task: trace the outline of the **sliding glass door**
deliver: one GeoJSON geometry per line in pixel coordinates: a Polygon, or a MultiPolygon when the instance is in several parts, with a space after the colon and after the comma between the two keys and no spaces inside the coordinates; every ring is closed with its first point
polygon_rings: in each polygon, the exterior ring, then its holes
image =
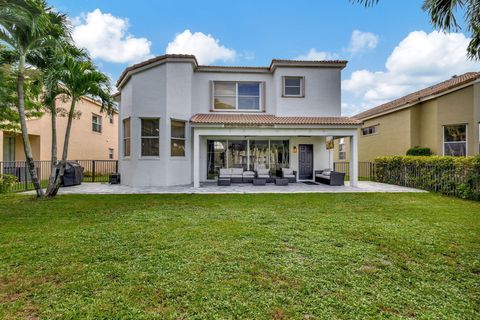
{"type": "Polygon", "coordinates": [[[260,168],[269,168],[269,140],[249,140],[249,151],[250,163],[249,169],[254,171],[260,168]]]}
{"type": "Polygon", "coordinates": [[[261,138],[235,139],[229,139],[207,140],[207,180],[215,179],[218,175],[220,168],[242,168],[246,170],[254,171],[260,168],[269,168],[273,176],[277,170],[289,167],[289,140],[278,140],[261,138]]]}
{"type": "Polygon", "coordinates": [[[247,144],[248,144],[247,140],[228,140],[228,151],[227,158],[228,168],[242,168],[247,171],[248,160],[247,157],[248,150],[247,149],[247,144]]]}

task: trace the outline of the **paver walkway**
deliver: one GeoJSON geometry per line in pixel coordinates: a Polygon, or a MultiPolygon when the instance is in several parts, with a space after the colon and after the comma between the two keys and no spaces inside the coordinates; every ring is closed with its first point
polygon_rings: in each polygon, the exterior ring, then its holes
{"type": "MultiPolygon", "coordinates": [[[[322,184],[314,185],[309,185],[302,183],[289,184],[288,186],[277,186],[273,184],[268,184],[265,186],[254,186],[251,184],[234,184],[225,187],[217,186],[216,183],[202,183],[200,188],[193,188],[193,185],[166,187],[132,187],[124,185],[112,185],[105,183],[84,183],[78,186],[69,187],[60,189],[59,194],[227,194],[250,193],[340,193],[345,192],[349,193],[380,192],[386,193],[393,192],[424,192],[426,191],[410,188],[368,181],[359,181],[357,187],[350,187],[347,182],[342,186],[330,186],[322,184]]],[[[27,193],[34,193],[30,191],[27,193]]]]}

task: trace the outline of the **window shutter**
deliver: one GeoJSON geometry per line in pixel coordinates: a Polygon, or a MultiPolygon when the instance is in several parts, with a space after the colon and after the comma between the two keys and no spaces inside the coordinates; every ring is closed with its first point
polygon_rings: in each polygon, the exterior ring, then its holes
{"type": "Polygon", "coordinates": [[[301,81],[302,89],[302,93],[301,91],[302,97],[305,97],[305,77],[302,77],[301,81]]]}
{"type": "Polygon", "coordinates": [[[213,111],[214,109],[214,81],[212,80],[209,81],[210,95],[210,111],[213,111]]]}
{"type": "Polygon", "coordinates": [[[261,111],[265,112],[266,110],[266,83],[264,80],[261,84],[262,97],[261,98],[262,100],[261,111]]]}

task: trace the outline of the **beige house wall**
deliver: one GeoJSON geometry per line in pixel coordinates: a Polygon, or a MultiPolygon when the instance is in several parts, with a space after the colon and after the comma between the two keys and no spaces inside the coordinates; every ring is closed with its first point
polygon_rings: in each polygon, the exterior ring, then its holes
{"type": "MultiPolygon", "coordinates": [[[[114,150],[113,155],[113,159],[118,159],[117,149],[118,147],[118,114],[114,113],[113,125],[110,123],[108,115],[100,112],[100,105],[87,98],[83,98],[78,101],[76,109],[79,111],[79,117],[73,120],[68,153],[68,158],[74,160],[109,160],[108,152],[110,147],[114,150]],[[102,133],[97,133],[92,130],[92,114],[96,114],[102,116],[102,133]]],[[[41,118],[29,120],[27,123],[32,151],[35,160],[50,160],[51,156],[51,119],[50,114],[46,113],[41,118]]],[[[57,121],[58,157],[60,157],[63,150],[64,136],[67,124],[67,117],[58,117],[57,121]]],[[[23,145],[20,134],[16,134],[15,149],[15,160],[20,161],[25,160],[23,145]]],[[[58,101],[57,106],[66,110],[69,108],[69,102],[58,101]]],[[[0,140],[0,150],[2,150],[2,157],[0,160],[3,160],[3,137],[0,140]]],[[[10,136],[14,133],[2,132],[3,136],[10,136]]]]}
{"type": "Polygon", "coordinates": [[[443,125],[467,124],[467,155],[474,156],[474,144],[478,144],[478,135],[474,137],[475,127],[478,127],[478,121],[474,123],[474,86],[470,86],[466,88],[438,98],[437,101],[438,106],[437,111],[437,126],[436,135],[440,138],[437,144],[437,154],[442,155],[443,153],[443,125]]]}
{"type": "MultiPolygon", "coordinates": [[[[480,85],[478,83],[415,105],[411,107],[371,119],[365,121],[363,127],[367,127],[379,124],[378,133],[362,137],[360,129],[359,136],[359,162],[370,161],[379,156],[404,155],[409,148],[416,146],[429,147],[435,155],[443,155],[443,126],[455,124],[467,124],[467,155],[471,156],[479,154],[480,92],[480,85]]],[[[338,153],[338,138],[335,142],[334,162],[339,162],[338,153]]],[[[348,146],[348,138],[345,141],[348,146]]],[[[347,148],[347,159],[349,158],[347,148]]]]}

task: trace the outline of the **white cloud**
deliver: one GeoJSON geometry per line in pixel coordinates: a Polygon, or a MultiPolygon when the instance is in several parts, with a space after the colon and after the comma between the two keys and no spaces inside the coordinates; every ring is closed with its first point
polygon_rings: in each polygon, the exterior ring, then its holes
{"type": "Polygon", "coordinates": [[[219,40],[214,38],[211,34],[207,35],[201,32],[192,33],[188,28],[181,33],[176,35],[175,39],[167,45],[166,52],[168,54],[194,54],[200,64],[210,64],[217,61],[232,61],[237,55],[236,51],[219,44],[219,40]]]}
{"type": "Polygon", "coordinates": [[[74,18],[73,22],[74,26],[72,34],[74,40],[78,46],[86,48],[92,57],[115,63],[126,63],[137,62],[145,59],[151,57],[150,50],[151,42],[145,38],[137,38],[128,33],[128,20],[116,17],[108,13],[102,13],[100,9],[95,10],[79,17],[74,18]]]}
{"type": "Polygon", "coordinates": [[[352,33],[350,43],[347,51],[351,53],[352,55],[357,54],[368,49],[373,49],[377,47],[378,41],[378,36],[370,32],[363,32],[359,30],[354,30],[352,33]]]}
{"type": "Polygon", "coordinates": [[[478,71],[480,67],[479,63],[467,59],[466,50],[469,40],[463,33],[446,34],[441,32],[435,31],[428,34],[423,31],[414,31],[399,43],[387,59],[384,71],[357,70],[352,73],[350,78],[342,82],[342,89],[356,97],[356,105],[364,109],[369,108],[394,99],[441,81],[449,79],[452,75],[472,71],[478,71]]]}
{"type": "Polygon", "coordinates": [[[308,52],[308,53],[300,55],[294,58],[297,60],[309,60],[313,61],[318,60],[323,60],[336,59],[338,55],[327,52],[322,51],[318,51],[314,48],[311,48],[308,52]]]}

